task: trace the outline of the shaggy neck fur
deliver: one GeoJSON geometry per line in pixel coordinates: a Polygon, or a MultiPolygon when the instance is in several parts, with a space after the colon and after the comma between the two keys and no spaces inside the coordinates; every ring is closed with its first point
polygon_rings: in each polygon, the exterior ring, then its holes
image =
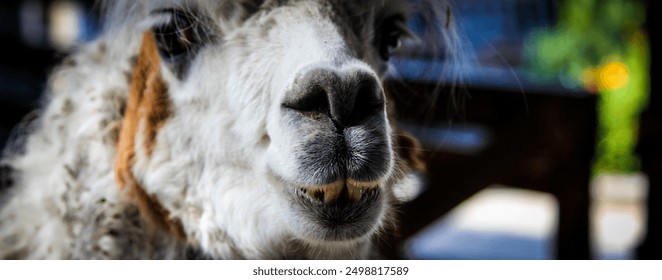
{"type": "MultiPolygon", "coordinates": [[[[40,113],[40,117],[28,126],[23,137],[25,154],[11,154],[2,161],[14,170],[13,177],[15,184],[3,197],[4,204],[0,213],[0,258],[57,259],[156,259],[185,257],[185,244],[159,229],[141,217],[149,215],[138,209],[146,206],[126,198],[146,196],[137,188],[118,189],[113,170],[117,159],[117,147],[120,136],[130,129],[129,121],[121,121],[127,106],[129,83],[132,79],[134,53],[123,51],[118,52],[117,44],[129,49],[136,48],[138,42],[116,37],[112,40],[106,37],[84,47],[75,55],[67,59],[51,76],[46,104],[40,113]]],[[[135,183],[129,175],[117,179],[129,185],[135,183]]],[[[132,157],[125,153],[121,153],[121,157],[132,157]]]]}

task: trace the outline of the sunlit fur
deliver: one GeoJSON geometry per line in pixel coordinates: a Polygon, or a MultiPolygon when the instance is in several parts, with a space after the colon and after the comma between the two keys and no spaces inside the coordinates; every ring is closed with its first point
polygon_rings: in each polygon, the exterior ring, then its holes
{"type": "MultiPolygon", "coordinates": [[[[325,240],[320,232],[334,230],[320,227],[299,209],[287,193],[296,185],[317,186],[329,183],[310,174],[301,174],[302,167],[296,156],[309,149],[298,136],[325,132],[319,127],[289,127],[281,105],[296,78],[309,69],[320,68],[336,71],[359,71],[382,82],[388,70],[388,62],[380,58],[373,41],[380,18],[408,12],[405,3],[387,0],[361,1],[277,1],[137,1],[127,0],[104,3],[108,10],[106,30],[98,39],[81,47],[52,73],[40,115],[7,150],[2,162],[12,168],[14,185],[3,196],[0,213],[0,258],[72,259],[151,259],[192,257],[185,252],[196,252],[197,257],[240,259],[326,258],[351,259],[378,257],[374,242],[384,230],[392,230],[397,195],[420,184],[418,176],[424,169],[417,143],[396,127],[388,110],[375,117],[385,119],[383,165],[368,180],[380,188],[374,212],[362,226],[369,228],[358,237],[342,231],[335,240],[325,240]],[[150,42],[151,28],[168,20],[153,12],[165,8],[176,8],[193,12],[208,29],[206,41],[180,70],[159,58],[150,42]]],[[[445,4],[434,1],[434,6],[444,14],[445,4]]],[[[318,162],[318,170],[325,170],[324,162],[318,162]]],[[[371,148],[369,138],[361,148],[371,148]]]]}

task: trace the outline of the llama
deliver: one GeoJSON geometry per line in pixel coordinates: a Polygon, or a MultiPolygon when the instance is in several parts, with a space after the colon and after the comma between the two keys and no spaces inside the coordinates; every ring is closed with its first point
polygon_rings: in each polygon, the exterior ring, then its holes
{"type": "Polygon", "coordinates": [[[362,1],[327,0],[141,1],[120,0],[105,3],[108,23],[102,36],[80,48],[52,73],[40,116],[27,127],[20,138],[6,151],[1,163],[11,168],[12,185],[2,197],[0,217],[0,258],[55,259],[179,259],[195,257],[226,259],[352,259],[377,258],[375,239],[395,226],[394,209],[401,198],[398,194],[418,185],[425,168],[417,141],[396,126],[390,104],[383,88],[389,57],[406,34],[407,2],[386,0],[362,1]]]}

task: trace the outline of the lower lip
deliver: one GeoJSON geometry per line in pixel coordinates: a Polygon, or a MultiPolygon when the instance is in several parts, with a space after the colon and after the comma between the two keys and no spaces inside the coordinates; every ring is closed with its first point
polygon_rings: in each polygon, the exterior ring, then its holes
{"type": "Polygon", "coordinates": [[[296,203],[293,203],[294,208],[305,221],[299,225],[312,224],[312,227],[307,229],[303,228],[300,231],[305,235],[316,239],[328,241],[339,241],[355,239],[364,236],[373,230],[382,217],[383,202],[379,189],[374,189],[366,192],[360,200],[354,203],[340,204],[326,204],[321,201],[315,200],[295,189],[290,193],[295,196],[296,203]]]}

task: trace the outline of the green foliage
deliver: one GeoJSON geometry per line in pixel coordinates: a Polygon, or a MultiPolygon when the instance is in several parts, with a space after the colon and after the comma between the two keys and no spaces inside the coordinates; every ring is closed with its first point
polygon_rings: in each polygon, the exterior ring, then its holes
{"type": "Polygon", "coordinates": [[[647,40],[641,29],[645,19],[645,8],[641,1],[625,0],[567,0],[560,2],[558,23],[554,28],[537,30],[528,38],[527,49],[531,71],[535,73],[556,73],[546,79],[567,76],[570,82],[560,80],[564,85],[571,88],[584,88],[590,91],[598,91],[600,98],[598,109],[598,137],[594,169],[595,173],[627,173],[637,171],[639,167],[638,159],[634,154],[638,131],[638,117],[647,101],[649,90],[649,53],[647,40]],[[605,65],[615,62],[626,67],[626,82],[617,88],[611,88],[602,86],[590,77],[600,78],[599,74],[605,65]]]}
{"type": "Polygon", "coordinates": [[[601,94],[601,98],[598,109],[599,126],[598,131],[598,139],[594,169],[594,173],[625,173],[634,172],[639,169],[639,162],[634,153],[637,140],[639,116],[648,99],[649,85],[649,61],[647,43],[642,35],[635,35],[624,55],[624,61],[630,72],[630,80],[624,87],[613,90],[604,90],[601,94]]]}

